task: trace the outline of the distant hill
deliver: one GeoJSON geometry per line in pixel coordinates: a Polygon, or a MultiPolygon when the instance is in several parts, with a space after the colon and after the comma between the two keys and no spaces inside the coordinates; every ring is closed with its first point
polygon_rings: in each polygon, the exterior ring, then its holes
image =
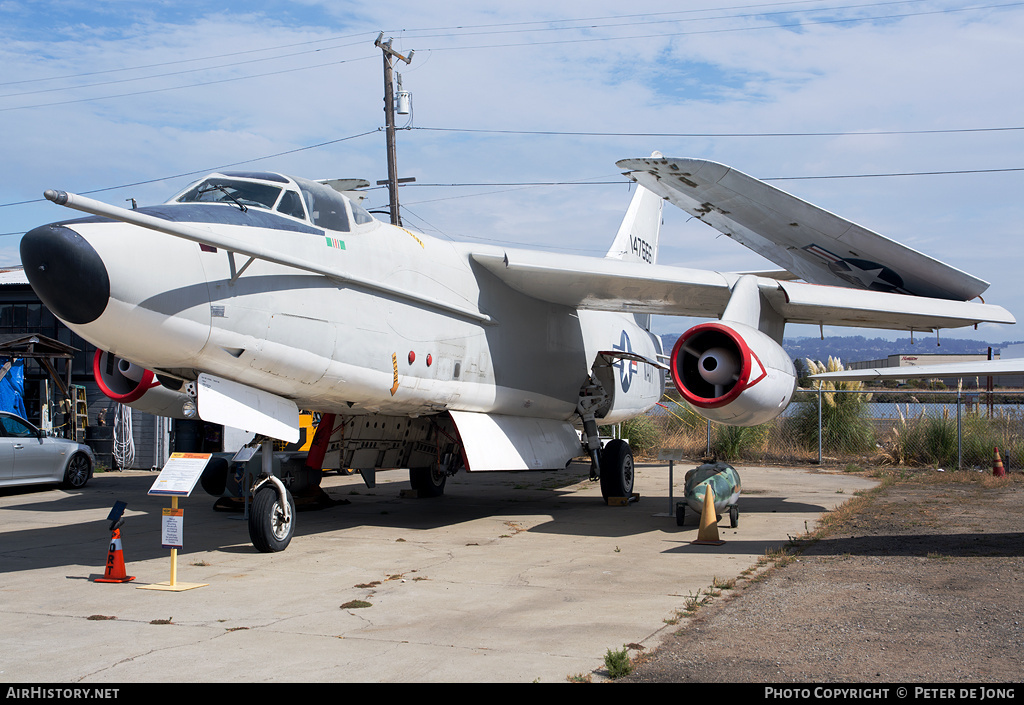
{"type": "MultiPolygon", "coordinates": [[[[791,358],[826,361],[829,356],[837,357],[844,363],[885,358],[891,354],[986,354],[991,345],[994,354],[999,353],[1001,348],[1015,343],[989,343],[980,341],[941,337],[941,346],[935,346],[935,335],[923,334],[915,337],[913,346],[909,337],[893,340],[860,336],[829,336],[823,340],[813,337],[785,338],[782,345],[791,358]]],[[[677,334],[661,335],[666,352],[670,351],[678,338],[677,334]]]]}

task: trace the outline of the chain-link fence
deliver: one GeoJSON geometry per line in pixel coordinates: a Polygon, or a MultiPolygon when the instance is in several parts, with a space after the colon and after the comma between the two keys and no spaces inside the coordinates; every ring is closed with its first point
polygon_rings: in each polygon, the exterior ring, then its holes
{"type": "Polygon", "coordinates": [[[991,468],[997,448],[1006,470],[1024,468],[1024,392],[831,390],[817,391],[798,391],[786,411],[774,421],[754,427],[734,427],[708,422],[683,403],[667,398],[647,415],[623,424],[618,432],[626,438],[639,456],[655,456],[661,448],[681,449],[693,458],[710,457],[733,462],[779,464],[785,463],[875,466],[923,466],[947,469],[991,468]]]}

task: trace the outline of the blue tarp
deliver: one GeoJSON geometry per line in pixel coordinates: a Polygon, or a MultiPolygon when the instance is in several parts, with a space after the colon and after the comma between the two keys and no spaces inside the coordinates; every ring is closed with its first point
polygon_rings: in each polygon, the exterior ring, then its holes
{"type": "MultiPolygon", "coordinates": [[[[14,359],[6,375],[0,381],[0,410],[14,413],[24,418],[26,416],[26,412],[23,400],[24,394],[24,359],[14,359]]],[[[7,363],[8,358],[0,358],[0,367],[7,363]]]]}

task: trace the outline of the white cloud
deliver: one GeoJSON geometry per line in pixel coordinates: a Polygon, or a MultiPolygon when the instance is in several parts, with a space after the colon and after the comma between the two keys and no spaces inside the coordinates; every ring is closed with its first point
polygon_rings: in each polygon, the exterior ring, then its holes
{"type": "MultiPolygon", "coordinates": [[[[542,3],[529,0],[512,4],[392,2],[257,2],[209,13],[172,3],[62,3],[0,4],[0,58],[13,82],[0,86],[0,119],[6,137],[0,203],[37,199],[46,187],[85,191],[181,174],[286,151],[376,129],[383,124],[381,58],[372,40],[385,28],[399,51],[416,50],[412,64],[396,67],[414,98],[414,126],[609,132],[723,133],[889,131],[1020,126],[1024,11],[1012,9],[934,14],[848,24],[812,24],[799,29],[759,29],[797,17],[762,16],[670,24],[667,20],[740,14],[736,9],[668,16],[677,6],[661,3],[578,2],[542,3]],[[624,16],[619,22],[592,19],[575,31],[551,31],[562,19],[624,16]],[[77,88],[73,86],[142,76],[147,80],[77,88]],[[96,100],[13,110],[8,108],[82,99],[96,100]],[[61,91],[4,97],[46,87],[61,91]],[[582,41],[614,36],[641,37],[614,41],[582,41]]],[[[1022,132],[773,138],[606,137],[474,134],[413,130],[399,132],[399,170],[423,183],[556,181],[617,176],[615,160],[659,150],[669,155],[712,158],[759,177],[883,173],[1024,167],[1022,132]]],[[[987,298],[1024,317],[1024,295],[1017,292],[1020,172],[1004,174],[778,182],[783,189],[992,281],[987,298]]],[[[534,188],[406,188],[410,224],[442,234],[600,254],[606,249],[630,197],[627,185],[534,188]]],[[[385,179],[383,132],[248,165],[310,176],[385,179]]],[[[723,269],[765,267],[760,258],[668,207],[662,254],[665,262],[723,269]]],[[[0,232],[18,232],[68,215],[48,203],[0,208],[0,232]]],[[[186,177],[99,194],[113,204],[133,196],[143,204],[161,201],[189,181],[186,177]]],[[[889,15],[963,6],[939,1],[862,8],[860,16],[889,15]]],[[[16,236],[0,238],[0,264],[17,262],[16,236]]],[[[377,190],[372,205],[384,205],[387,195],[377,190]]],[[[1024,338],[1010,327],[1006,339],[1024,338]]]]}

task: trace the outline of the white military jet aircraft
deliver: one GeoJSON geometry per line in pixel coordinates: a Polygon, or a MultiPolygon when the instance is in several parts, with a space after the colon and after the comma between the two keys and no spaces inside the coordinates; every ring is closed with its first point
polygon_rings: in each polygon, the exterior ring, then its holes
{"type": "MultiPolygon", "coordinates": [[[[885,265],[895,271],[908,264],[926,269],[924,280],[950,286],[919,292],[904,284],[896,290],[925,296],[867,290],[860,277],[839,277],[848,288],[656,264],[663,197],[701,184],[692,166],[720,173],[720,165],[655,155],[626,163],[639,186],[606,257],[597,258],[450,242],[381,222],[326,184],[274,173],[213,173],[162,205],[128,210],[69,193],[47,190],[48,200],[95,216],[38,227],[22,239],[20,255],[34,290],[57,317],[104,352],[96,357],[97,378],[111,394],[134,404],[197,409],[200,418],[292,442],[298,437],[299,408],[323,414],[307,460],[274,473],[269,442],[264,441],[262,474],[253,485],[249,535],[260,551],[282,550],[295,530],[293,494],[318,490],[322,468],[358,468],[370,483],[377,469],[406,468],[421,495],[439,495],[454,472],[559,469],[580,455],[589,455],[604,497],[629,497],[633,488],[633,453],[621,439],[602,444],[597,428],[645,413],[662,398],[666,366],[683,396],[706,418],[735,425],[761,424],[782,412],[794,392],[796,372],[781,344],[785,322],[923,330],[988,322],[1013,323],[1012,315],[998,306],[969,302],[960,271],[896,246],[885,265]],[[681,337],[665,365],[659,338],[648,330],[649,313],[720,318],[694,327],[681,337]],[[671,194],[660,191],[675,176],[671,194]]],[[[824,277],[794,265],[790,268],[812,283],[824,277]]],[[[738,183],[761,194],[762,182],[738,183]]],[[[793,207],[785,198],[773,197],[781,209],[793,207]]]]}

